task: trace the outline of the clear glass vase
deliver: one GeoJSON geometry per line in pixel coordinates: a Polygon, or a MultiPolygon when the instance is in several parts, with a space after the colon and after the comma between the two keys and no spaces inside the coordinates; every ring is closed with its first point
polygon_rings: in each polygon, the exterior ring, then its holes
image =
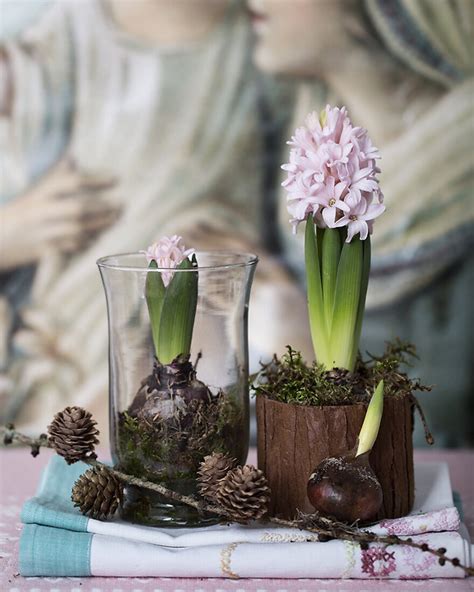
{"type": "MultiPolygon", "coordinates": [[[[156,357],[145,293],[147,273],[167,274],[170,270],[148,268],[145,255],[136,253],[104,257],[97,262],[105,289],[109,324],[109,379],[111,452],[114,464],[128,473],[161,484],[187,495],[196,495],[196,471],[203,458],[214,451],[227,453],[243,464],[247,456],[249,440],[248,365],[247,323],[249,293],[258,258],[253,255],[227,252],[197,252],[198,267],[194,271],[176,269],[173,273],[196,273],[198,278],[196,313],[189,356],[183,356],[164,366],[156,357]]],[[[129,485],[125,491],[122,517],[128,521],[152,525],[181,526],[206,525],[216,521],[215,517],[198,513],[196,509],[163,499],[160,495],[129,485]]]]}

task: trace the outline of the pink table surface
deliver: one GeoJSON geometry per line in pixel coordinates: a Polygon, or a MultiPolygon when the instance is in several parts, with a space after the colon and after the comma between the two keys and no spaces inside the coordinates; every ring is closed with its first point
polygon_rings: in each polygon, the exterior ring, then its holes
{"type": "MultiPolygon", "coordinates": [[[[36,577],[24,578],[18,575],[18,545],[21,528],[19,516],[23,502],[35,493],[40,473],[51,456],[51,451],[43,451],[35,460],[25,450],[11,449],[1,449],[0,454],[0,592],[7,592],[356,592],[404,592],[410,590],[447,592],[474,591],[474,578],[455,580],[383,581],[379,580],[255,579],[232,580],[228,579],[129,578],[42,578],[36,577]]],[[[449,451],[437,450],[419,450],[414,458],[419,461],[445,461],[449,464],[453,488],[462,495],[466,523],[474,539],[474,450],[462,450],[449,451]]],[[[250,459],[255,458],[254,451],[250,459]]]]}

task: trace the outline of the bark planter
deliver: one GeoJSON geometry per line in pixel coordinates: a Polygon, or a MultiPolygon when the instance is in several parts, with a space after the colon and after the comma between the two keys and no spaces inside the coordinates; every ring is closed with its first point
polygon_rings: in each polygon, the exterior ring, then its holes
{"type": "MultiPolygon", "coordinates": [[[[346,453],[354,447],[368,406],[362,403],[336,406],[308,406],[285,403],[273,400],[260,393],[256,399],[258,435],[258,466],[266,475],[271,491],[270,514],[292,519],[298,510],[305,512],[314,511],[306,496],[307,481],[314,468],[325,458],[346,453]]],[[[383,504],[377,519],[401,517],[409,513],[414,502],[414,475],[412,435],[414,422],[413,398],[408,396],[385,397],[383,416],[378,437],[370,456],[370,463],[378,478],[383,490],[383,504]]]]}

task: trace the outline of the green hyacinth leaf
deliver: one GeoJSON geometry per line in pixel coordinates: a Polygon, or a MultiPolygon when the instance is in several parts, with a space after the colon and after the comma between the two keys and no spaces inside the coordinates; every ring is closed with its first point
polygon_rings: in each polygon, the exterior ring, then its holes
{"type": "MultiPolygon", "coordinates": [[[[198,290],[198,271],[177,271],[174,275],[166,289],[161,315],[157,356],[161,364],[169,364],[180,355],[188,355],[190,351],[197,304],[198,290]]],[[[198,266],[194,255],[191,261],[187,258],[178,265],[177,270],[190,270],[198,266]]]]}
{"type": "MultiPolygon", "coordinates": [[[[160,272],[150,271],[146,275],[145,294],[150,320],[152,337],[156,355],[157,351],[159,339],[159,333],[161,314],[165,293],[165,287],[160,272]]],[[[149,265],[149,270],[157,269],[157,264],[155,260],[152,260],[149,265]]]]}
{"type": "Polygon", "coordinates": [[[366,296],[369,280],[371,261],[371,245],[370,234],[363,242],[363,255],[362,274],[360,290],[360,295],[356,323],[354,333],[353,347],[351,355],[350,364],[351,367],[355,367],[357,356],[359,349],[359,344],[362,328],[365,309],[366,296]]]}
{"type": "Polygon", "coordinates": [[[329,228],[325,230],[322,242],[322,283],[324,307],[324,312],[328,335],[331,334],[332,319],[334,309],[335,293],[338,267],[341,251],[341,239],[339,229],[331,229],[329,228]]]}
{"type": "Polygon", "coordinates": [[[371,451],[377,438],[383,413],[384,382],[381,380],[371,398],[358,439],[358,444],[356,456],[362,455],[371,451]]]}
{"type": "Polygon", "coordinates": [[[323,241],[326,229],[315,226],[316,238],[318,254],[318,258],[319,262],[320,270],[322,270],[322,259],[323,245],[323,241]]]}
{"type": "Polygon", "coordinates": [[[331,359],[331,367],[345,368],[350,371],[355,370],[352,361],[352,354],[354,346],[354,341],[357,316],[359,308],[363,261],[363,247],[362,242],[359,238],[355,238],[350,243],[344,242],[341,252],[338,268],[335,291],[334,311],[332,322],[330,347],[331,359]]]}
{"type": "Polygon", "coordinates": [[[324,316],[323,297],[321,278],[320,261],[313,217],[309,215],[306,222],[305,239],[305,261],[307,284],[307,294],[310,328],[315,356],[318,362],[326,366],[328,359],[328,340],[326,330],[326,325],[324,316]]]}

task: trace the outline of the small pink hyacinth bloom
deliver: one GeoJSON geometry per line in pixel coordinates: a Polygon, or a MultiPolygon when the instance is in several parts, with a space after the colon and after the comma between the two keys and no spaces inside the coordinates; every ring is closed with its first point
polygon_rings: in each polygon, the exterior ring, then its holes
{"type": "Polygon", "coordinates": [[[294,230],[310,213],[321,228],[334,228],[347,226],[347,243],[358,233],[362,241],[372,232],[373,220],[385,210],[377,176],[380,171],[375,162],[380,156],[364,128],[354,126],[348,116],[345,107],[333,108],[328,105],[319,117],[315,112],[308,115],[303,126],[296,129],[295,134],[288,143],[292,147],[290,151],[290,161],[281,168],[287,172],[287,177],[282,184],[288,193],[287,204],[294,230]]]}
{"type": "Polygon", "coordinates": [[[329,177],[319,192],[316,200],[318,204],[322,206],[321,215],[325,225],[330,228],[334,228],[336,225],[336,220],[338,209],[346,213],[350,212],[350,208],[341,198],[346,189],[346,184],[342,182],[335,184],[335,180],[334,177],[329,177]]]}
{"type": "Polygon", "coordinates": [[[365,240],[371,230],[371,226],[375,218],[382,214],[385,208],[382,204],[374,204],[368,205],[366,201],[362,199],[358,205],[353,208],[337,221],[335,223],[334,227],[338,227],[347,226],[347,237],[346,242],[351,242],[352,238],[357,234],[359,234],[361,240],[365,240]]]}
{"type": "Polygon", "coordinates": [[[169,237],[164,237],[151,245],[145,250],[139,251],[146,256],[149,265],[152,261],[156,261],[157,267],[167,271],[162,271],[161,275],[165,288],[169,283],[175,273],[171,270],[176,268],[182,261],[194,253],[195,249],[186,249],[182,237],[176,235],[169,237]]]}

